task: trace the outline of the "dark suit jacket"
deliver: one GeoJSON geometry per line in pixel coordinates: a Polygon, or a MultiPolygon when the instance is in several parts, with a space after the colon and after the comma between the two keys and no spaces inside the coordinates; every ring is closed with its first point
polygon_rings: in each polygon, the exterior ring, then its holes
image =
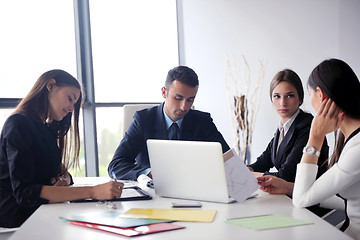
{"type": "MultiPolygon", "coordinates": [[[[161,105],[136,112],[134,115],[134,119],[120,144],[116,150],[112,160],[108,167],[108,172],[110,176],[113,170],[119,179],[131,179],[136,180],[140,173],[144,170],[150,167],[148,152],[146,143],[147,139],[168,139],[168,130],[167,132],[163,111],[164,102],[161,105]]],[[[180,131],[179,140],[200,141],[209,141],[221,143],[223,151],[224,152],[230,149],[223,137],[216,127],[211,118],[209,113],[207,113],[195,110],[190,110],[184,117],[180,131]]]]}
{"type": "Polygon", "coordinates": [[[3,127],[1,138],[0,161],[0,226],[7,227],[19,227],[41,204],[49,202],[40,198],[40,193],[43,185],[51,185],[50,180],[58,174],[61,161],[61,152],[57,144],[56,132],[52,131],[47,125],[43,124],[40,120],[36,121],[24,114],[14,114],[8,118],[3,127]]]}
{"type": "MultiPolygon", "coordinates": [[[[277,154],[276,152],[279,136],[279,130],[277,130],[274,136],[261,156],[258,157],[255,163],[248,165],[256,172],[264,172],[264,175],[273,175],[282,178],[287,181],[294,182],[296,173],[296,168],[302,157],[302,149],[306,146],[313,117],[310,113],[306,113],[300,110],[300,112],[292,124],[280,145],[277,154]],[[278,172],[268,172],[274,165],[278,172]]],[[[322,175],[327,169],[328,164],[327,164],[329,148],[325,137],[318,163],[319,167],[318,176],[322,175]]]]}

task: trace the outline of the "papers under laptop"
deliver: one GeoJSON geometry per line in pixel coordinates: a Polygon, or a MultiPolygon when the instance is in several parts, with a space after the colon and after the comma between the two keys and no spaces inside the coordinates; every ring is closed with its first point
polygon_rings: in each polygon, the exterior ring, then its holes
{"type": "Polygon", "coordinates": [[[233,150],[225,153],[223,157],[221,144],[216,142],[182,141],[148,139],[147,144],[152,174],[154,181],[156,195],[165,197],[227,203],[235,201],[241,202],[252,195],[259,187],[256,179],[242,161],[241,161],[233,150]]]}

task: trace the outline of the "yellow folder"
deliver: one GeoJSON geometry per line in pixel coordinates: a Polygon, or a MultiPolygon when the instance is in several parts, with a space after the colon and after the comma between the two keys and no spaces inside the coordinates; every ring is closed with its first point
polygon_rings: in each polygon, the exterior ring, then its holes
{"type": "Polygon", "coordinates": [[[147,219],[166,220],[180,221],[193,222],[212,222],[216,214],[216,210],[198,209],[147,209],[133,208],[124,213],[120,215],[120,217],[133,218],[143,218],[147,219]]]}

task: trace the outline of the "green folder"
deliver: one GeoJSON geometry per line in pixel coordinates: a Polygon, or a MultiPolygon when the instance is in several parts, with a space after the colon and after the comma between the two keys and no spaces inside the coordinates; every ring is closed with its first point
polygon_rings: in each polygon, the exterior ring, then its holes
{"type": "Polygon", "coordinates": [[[301,220],[279,215],[263,215],[259,216],[255,216],[238,218],[229,219],[224,222],[231,224],[242,227],[247,229],[256,230],[256,231],[273,229],[297,226],[312,224],[311,222],[301,220]]]}

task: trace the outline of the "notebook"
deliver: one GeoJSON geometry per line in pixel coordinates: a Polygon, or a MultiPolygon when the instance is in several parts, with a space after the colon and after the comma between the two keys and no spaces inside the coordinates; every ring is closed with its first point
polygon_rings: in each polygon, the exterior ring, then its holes
{"type": "Polygon", "coordinates": [[[235,201],[229,197],[227,186],[222,149],[221,144],[217,142],[186,141],[149,139],[147,143],[148,150],[151,168],[154,184],[155,193],[160,196],[165,197],[185,199],[226,203],[235,201]]]}

